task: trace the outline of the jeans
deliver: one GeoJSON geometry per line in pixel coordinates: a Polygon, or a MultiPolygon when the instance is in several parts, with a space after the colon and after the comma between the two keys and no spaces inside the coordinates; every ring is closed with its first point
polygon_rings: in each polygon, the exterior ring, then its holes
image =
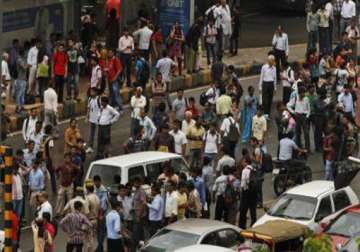
{"type": "Polygon", "coordinates": [[[350,27],[351,22],[351,18],[341,18],[340,21],[340,34],[344,32],[345,32],[346,29],[349,25],[350,27]]]}
{"type": "Polygon", "coordinates": [[[89,146],[89,147],[93,148],[94,146],[94,142],[97,126],[97,124],[95,123],[90,122],[89,140],[88,142],[89,146]]]}
{"type": "Polygon", "coordinates": [[[67,97],[72,97],[77,98],[79,94],[79,78],[78,74],[73,74],[69,73],[67,79],[67,97]]]}
{"type": "Polygon", "coordinates": [[[239,223],[239,227],[243,229],[246,229],[247,214],[248,210],[250,210],[251,222],[251,226],[255,223],[257,218],[256,215],[256,210],[257,198],[256,193],[254,193],[248,190],[244,191],[242,191],[240,201],[240,210],[239,223]]]}
{"type": "Polygon", "coordinates": [[[132,59],[132,55],[130,54],[121,54],[121,58],[124,68],[125,75],[127,83],[127,86],[130,87],[131,85],[131,71],[132,59]]]}
{"type": "Polygon", "coordinates": [[[54,135],[58,134],[59,132],[57,124],[57,116],[55,112],[50,110],[45,110],[44,117],[44,125],[50,125],[52,126],[54,131],[54,135]]]}
{"type": "Polygon", "coordinates": [[[123,106],[122,101],[122,99],[120,93],[120,86],[118,81],[115,81],[111,83],[110,94],[110,99],[111,103],[110,103],[112,107],[117,108],[121,111],[123,106]]]}
{"type": "Polygon", "coordinates": [[[136,248],[139,244],[139,242],[144,240],[144,224],[142,218],[138,223],[135,219],[133,227],[133,233],[134,237],[133,238],[134,245],[136,248]]]}
{"type": "Polygon", "coordinates": [[[308,51],[312,50],[317,49],[318,35],[319,35],[318,31],[310,31],[308,34],[308,38],[307,49],[308,51]]]}
{"type": "Polygon", "coordinates": [[[265,114],[269,116],[271,115],[271,107],[273,102],[274,86],[274,82],[263,82],[262,87],[262,106],[265,114]]]}
{"type": "Polygon", "coordinates": [[[66,252],[74,252],[72,251],[78,252],[82,252],[83,244],[75,244],[67,243],[66,248],[66,252]]]}
{"type": "Polygon", "coordinates": [[[216,42],[217,46],[217,51],[216,49],[217,55],[219,58],[223,56],[223,31],[222,27],[221,27],[217,29],[217,34],[216,38],[217,44],[216,42]]]}
{"type": "Polygon", "coordinates": [[[208,65],[212,64],[210,63],[214,63],[216,62],[216,58],[215,49],[216,44],[206,43],[207,60],[208,65]],[[212,57],[212,62],[211,60],[212,57]]]}
{"type": "Polygon", "coordinates": [[[63,103],[63,99],[64,87],[65,80],[64,76],[56,75],[55,76],[55,90],[58,96],[58,103],[63,103]]]}
{"type": "Polygon", "coordinates": [[[227,206],[225,205],[224,198],[222,195],[218,195],[220,196],[217,196],[215,210],[215,220],[220,220],[218,221],[224,220],[226,223],[228,219],[228,214],[229,210],[227,206]]]}
{"type": "Polygon", "coordinates": [[[122,252],[124,251],[124,247],[123,244],[122,239],[109,239],[108,237],[107,242],[108,252],[122,252]]]}
{"type": "Polygon", "coordinates": [[[289,102],[292,91],[292,88],[290,87],[283,87],[283,98],[282,100],[284,105],[285,105],[289,102]]]}
{"type": "Polygon", "coordinates": [[[281,66],[284,66],[285,62],[287,62],[286,56],[286,52],[282,50],[275,49],[274,51],[276,63],[276,70],[277,78],[278,82],[280,79],[280,70],[281,66]]]}
{"type": "Polygon", "coordinates": [[[325,160],[325,180],[333,181],[334,179],[333,175],[333,171],[332,167],[333,161],[327,160],[325,160]]]}
{"type": "Polygon", "coordinates": [[[201,149],[193,149],[190,151],[191,163],[191,167],[194,168],[201,168],[201,149]]]}
{"type": "Polygon", "coordinates": [[[13,200],[12,202],[13,206],[13,210],[17,217],[19,221],[22,219],[23,202],[23,199],[19,200],[13,200]]]}
{"type": "Polygon", "coordinates": [[[150,219],[149,224],[149,233],[151,238],[154,234],[155,235],[156,232],[162,228],[162,221],[151,221],[150,219]]]}
{"type": "Polygon", "coordinates": [[[319,27],[319,43],[320,53],[324,54],[328,54],[332,51],[328,49],[331,47],[330,46],[329,29],[330,28],[319,27]]]}
{"type": "Polygon", "coordinates": [[[106,226],[105,219],[103,219],[98,221],[98,225],[97,236],[98,246],[96,250],[98,252],[104,252],[103,244],[106,237],[106,226]]]}
{"type": "Polygon", "coordinates": [[[26,84],[27,84],[25,80],[21,80],[17,79],[15,82],[15,94],[16,104],[18,108],[22,108],[24,106],[25,100],[26,84]]]}
{"type": "Polygon", "coordinates": [[[301,136],[301,131],[303,131],[305,142],[305,148],[309,151],[310,151],[310,147],[309,130],[309,126],[308,119],[305,114],[298,114],[296,117],[296,126],[295,130],[296,138],[296,143],[301,149],[302,145],[301,136]]]}
{"type": "Polygon", "coordinates": [[[97,152],[98,154],[106,156],[108,153],[109,155],[109,150],[111,142],[111,125],[99,125],[98,130],[98,145],[97,152]]]}
{"type": "Polygon", "coordinates": [[[238,40],[239,34],[233,33],[230,38],[230,53],[235,54],[237,54],[238,50],[238,40]]]}
{"type": "Polygon", "coordinates": [[[47,87],[49,79],[45,77],[41,77],[39,78],[38,79],[38,90],[40,97],[42,103],[43,101],[44,92],[47,87]]]}

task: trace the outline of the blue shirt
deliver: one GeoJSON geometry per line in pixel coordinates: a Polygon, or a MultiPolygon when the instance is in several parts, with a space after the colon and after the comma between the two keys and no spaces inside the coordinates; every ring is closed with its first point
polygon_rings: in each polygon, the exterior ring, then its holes
{"type": "Polygon", "coordinates": [[[107,214],[106,219],[107,237],[109,239],[114,239],[114,240],[122,238],[120,237],[122,236],[118,233],[121,231],[121,222],[119,213],[115,210],[112,210],[107,214]]]}
{"type": "Polygon", "coordinates": [[[40,191],[44,189],[45,188],[44,181],[44,175],[41,169],[38,168],[36,171],[33,168],[30,172],[29,177],[29,186],[31,191],[40,191]]]}
{"type": "Polygon", "coordinates": [[[164,211],[164,201],[162,197],[159,194],[155,196],[156,197],[152,200],[151,204],[147,204],[147,205],[149,208],[149,220],[152,221],[161,221],[163,217],[164,211]]]}
{"type": "Polygon", "coordinates": [[[203,206],[205,205],[206,201],[206,191],[205,184],[203,178],[199,177],[195,177],[197,178],[193,179],[194,185],[196,189],[199,193],[200,195],[200,199],[203,206]]]}
{"type": "Polygon", "coordinates": [[[108,197],[108,193],[106,189],[102,184],[99,188],[96,188],[95,186],[95,193],[98,197],[100,201],[100,205],[102,210],[105,212],[107,211],[108,207],[107,203],[108,197]]]}

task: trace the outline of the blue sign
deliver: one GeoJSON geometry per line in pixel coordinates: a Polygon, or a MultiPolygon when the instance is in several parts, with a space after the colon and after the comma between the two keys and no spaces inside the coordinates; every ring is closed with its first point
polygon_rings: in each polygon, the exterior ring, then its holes
{"type": "Polygon", "coordinates": [[[53,4],[51,5],[22,9],[3,13],[2,31],[3,33],[10,32],[23,29],[34,28],[40,34],[41,34],[51,26],[53,32],[63,32],[64,10],[62,4],[53,4]]]}
{"type": "Polygon", "coordinates": [[[161,27],[163,35],[168,36],[172,28],[176,21],[178,21],[182,28],[185,35],[189,29],[190,23],[190,0],[161,0],[159,12],[160,16],[159,17],[159,23],[161,27]]]}

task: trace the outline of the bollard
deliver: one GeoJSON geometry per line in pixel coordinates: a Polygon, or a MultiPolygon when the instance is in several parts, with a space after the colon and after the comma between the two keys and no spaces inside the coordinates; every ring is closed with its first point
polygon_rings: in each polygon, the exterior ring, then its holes
{"type": "Polygon", "coordinates": [[[5,239],[5,243],[4,252],[12,252],[12,210],[13,212],[12,203],[12,174],[13,156],[13,152],[12,148],[0,146],[0,152],[4,157],[5,168],[4,169],[4,223],[5,239]]]}

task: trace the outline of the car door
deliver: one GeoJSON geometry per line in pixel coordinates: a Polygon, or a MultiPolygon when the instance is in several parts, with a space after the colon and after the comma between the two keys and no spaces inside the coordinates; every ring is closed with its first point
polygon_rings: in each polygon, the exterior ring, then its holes
{"type": "Polygon", "coordinates": [[[336,213],[351,205],[351,201],[345,189],[341,189],[332,193],[332,197],[334,204],[335,213],[336,213]]]}
{"type": "Polygon", "coordinates": [[[320,199],[319,206],[315,215],[315,222],[318,223],[325,218],[333,214],[334,211],[332,203],[332,200],[329,194],[328,196],[322,197],[324,198],[320,199]]]}

